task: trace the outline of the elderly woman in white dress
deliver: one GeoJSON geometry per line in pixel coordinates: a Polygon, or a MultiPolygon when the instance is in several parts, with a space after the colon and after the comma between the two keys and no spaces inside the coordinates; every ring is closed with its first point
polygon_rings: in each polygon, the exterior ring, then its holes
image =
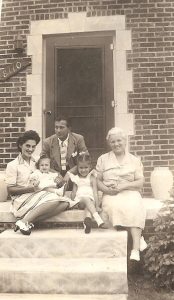
{"type": "Polygon", "coordinates": [[[108,132],[107,139],[111,151],[105,154],[101,155],[98,159],[96,168],[98,172],[98,188],[103,192],[102,203],[102,209],[108,216],[109,220],[114,227],[121,226],[129,229],[132,237],[133,243],[130,259],[138,261],[140,260],[140,251],[143,251],[147,246],[147,245],[142,236],[142,231],[145,225],[145,220],[146,214],[142,199],[140,192],[144,182],[143,167],[140,159],[131,154],[126,151],[126,142],[127,138],[126,135],[122,129],[115,127],[108,132]]]}

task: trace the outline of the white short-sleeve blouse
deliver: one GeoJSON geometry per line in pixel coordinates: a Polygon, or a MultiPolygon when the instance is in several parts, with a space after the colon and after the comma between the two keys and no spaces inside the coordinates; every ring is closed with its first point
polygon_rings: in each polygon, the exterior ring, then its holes
{"type": "Polygon", "coordinates": [[[118,180],[122,180],[133,181],[144,177],[143,174],[143,166],[139,158],[129,153],[126,153],[124,158],[122,162],[120,164],[118,161],[113,151],[108,152],[108,153],[101,155],[98,159],[96,167],[97,172],[102,176],[103,183],[108,186],[108,185],[113,184],[118,180]]]}
{"type": "Polygon", "coordinates": [[[28,185],[28,181],[31,174],[36,168],[35,165],[36,162],[35,162],[34,158],[31,158],[30,163],[29,165],[24,159],[23,159],[21,154],[19,154],[15,159],[7,164],[6,173],[6,181],[7,185],[9,185],[14,186],[12,185],[26,186],[28,185]]]}

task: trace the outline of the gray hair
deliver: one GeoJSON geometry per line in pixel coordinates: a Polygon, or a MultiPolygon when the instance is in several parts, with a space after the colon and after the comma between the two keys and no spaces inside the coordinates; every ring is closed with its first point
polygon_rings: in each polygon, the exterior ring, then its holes
{"type": "Polygon", "coordinates": [[[123,139],[127,140],[127,136],[123,129],[122,129],[118,127],[115,127],[111,128],[108,132],[107,137],[106,135],[106,140],[109,140],[110,136],[113,135],[120,135],[123,139]]]}

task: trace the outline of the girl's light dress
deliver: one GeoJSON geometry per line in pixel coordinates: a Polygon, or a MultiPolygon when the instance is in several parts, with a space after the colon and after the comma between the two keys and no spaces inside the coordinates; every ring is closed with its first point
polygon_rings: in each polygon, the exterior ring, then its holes
{"type": "MultiPolygon", "coordinates": [[[[104,212],[113,226],[137,227],[143,229],[145,225],[146,212],[143,204],[143,200],[139,191],[135,190],[124,190],[115,195],[103,194],[102,199],[102,208],[104,212]]],[[[101,177],[104,184],[109,187],[109,186],[116,185],[120,182],[133,181],[138,179],[143,178],[143,167],[139,159],[133,155],[129,153],[125,154],[125,156],[121,164],[117,161],[117,159],[115,155],[112,151],[100,156],[98,159],[96,168],[101,177]]]]}
{"type": "Polygon", "coordinates": [[[79,175],[75,175],[71,173],[69,173],[71,181],[77,185],[77,189],[76,196],[74,200],[76,201],[80,201],[81,199],[85,197],[85,198],[89,198],[94,201],[94,197],[93,190],[91,184],[91,179],[92,171],[85,177],[80,177],[79,175]]]}

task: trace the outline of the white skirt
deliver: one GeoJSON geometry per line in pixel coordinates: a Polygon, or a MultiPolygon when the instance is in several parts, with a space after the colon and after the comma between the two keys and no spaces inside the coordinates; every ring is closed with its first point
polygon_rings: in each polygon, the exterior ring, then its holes
{"type": "Polygon", "coordinates": [[[104,213],[108,216],[109,220],[113,226],[135,227],[139,228],[144,229],[146,216],[146,212],[141,195],[138,191],[131,191],[125,190],[116,195],[103,195],[102,202],[102,208],[104,213]]]}

